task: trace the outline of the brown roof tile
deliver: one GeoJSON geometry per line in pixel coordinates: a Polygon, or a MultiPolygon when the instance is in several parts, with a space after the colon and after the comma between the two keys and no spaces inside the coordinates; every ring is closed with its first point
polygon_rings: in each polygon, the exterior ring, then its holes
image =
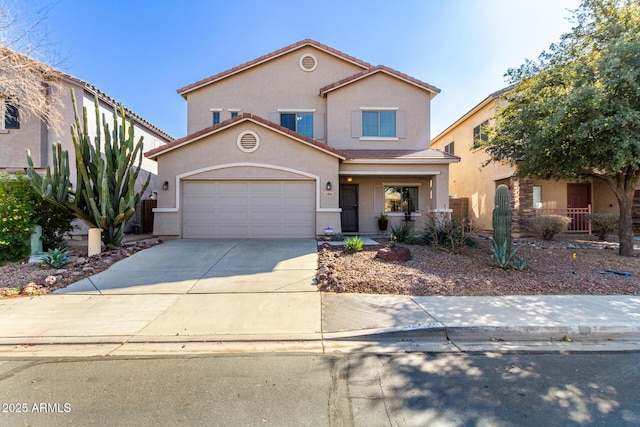
{"type": "Polygon", "coordinates": [[[208,127],[176,140],[146,152],[144,157],[154,158],[163,153],[182,145],[185,145],[206,135],[211,134],[240,122],[248,120],[258,123],[279,132],[284,133],[326,152],[329,152],[343,159],[348,157],[346,152],[335,148],[311,138],[309,138],[289,129],[258,116],[248,113],[244,113],[232,118],[224,121],[218,124],[208,127]]]}
{"type": "Polygon", "coordinates": [[[336,89],[377,73],[382,72],[408,82],[420,88],[429,91],[435,95],[441,90],[434,86],[393,69],[382,65],[378,65],[346,78],[328,85],[320,89],[320,95],[324,96],[329,92],[336,89]]]}
{"type": "Polygon", "coordinates": [[[189,92],[196,89],[224,78],[235,74],[272,59],[276,58],[290,52],[306,46],[312,46],[345,60],[367,69],[372,65],[368,63],[323,44],[310,39],[305,39],[249,61],[230,69],[206,78],[186,86],[177,90],[176,92],[184,97],[189,92]]]}

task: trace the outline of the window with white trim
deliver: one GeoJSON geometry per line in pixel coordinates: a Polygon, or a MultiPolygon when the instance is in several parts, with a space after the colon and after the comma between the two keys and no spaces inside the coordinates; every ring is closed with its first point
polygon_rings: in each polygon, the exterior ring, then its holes
{"type": "Polygon", "coordinates": [[[360,111],[352,111],[352,137],[362,140],[390,140],[392,141],[407,137],[406,112],[394,107],[389,108],[381,107],[377,108],[365,107],[360,107],[360,111]]]}
{"type": "Polygon", "coordinates": [[[396,137],[396,111],[362,111],[362,137],[396,137]]]}
{"type": "Polygon", "coordinates": [[[314,134],[313,130],[313,113],[288,113],[280,113],[280,125],[286,128],[294,131],[310,138],[313,138],[314,134]]]}
{"type": "Polygon", "coordinates": [[[419,186],[384,186],[384,199],[385,211],[386,213],[395,212],[414,212],[418,211],[418,190],[419,186]]]}

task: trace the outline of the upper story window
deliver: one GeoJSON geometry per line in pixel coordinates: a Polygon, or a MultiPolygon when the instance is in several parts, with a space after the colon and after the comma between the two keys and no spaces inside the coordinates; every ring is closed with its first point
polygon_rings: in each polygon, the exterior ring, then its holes
{"type": "Polygon", "coordinates": [[[220,119],[220,112],[216,111],[212,113],[212,124],[214,125],[219,124],[221,120],[220,119]]]}
{"type": "Polygon", "coordinates": [[[455,155],[455,141],[452,141],[444,147],[444,152],[453,155],[455,155]]]}
{"type": "Polygon", "coordinates": [[[482,123],[474,128],[473,131],[473,137],[474,145],[478,145],[478,142],[483,141],[488,141],[488,137],[487,128],[489,124],[489,123],[488,119],[482,123]]]}
{"type": "Polygon", "coordinates": [[[16,129],[20,129],[19,114],[19,110],[17,104],[12,103],[8,100],[2,100],[0,103],[0,113],[4,116],[4,120],[0,124],[0,130],[16,129]]]}
{"type": "Polygon", "coordinates": [[[313,128],[313,113],[280,113],[280,125],[286,128],[294,131],[312,139],[314,135],[313,128]]]}
{"type": "Polygon", "coordinates": [[[397,137],[396,128],[396,111],[363,111],[362,116],[362,137],[397,137]]]}
{"type": "Polygon", "coordinates": [[[352,111],[352,137],[362,140],[397,140],[401,138],[407,138],[406,113],[394,107],[388,108],[378,108],[360,107],[360,111],[352,111]]]}
{"type": "Polygon", "coordinates": [[[237,111],[232,111],[231,114],[231,118],[234,118],[238,116],[239,114],[239,112],[237,111]]]}

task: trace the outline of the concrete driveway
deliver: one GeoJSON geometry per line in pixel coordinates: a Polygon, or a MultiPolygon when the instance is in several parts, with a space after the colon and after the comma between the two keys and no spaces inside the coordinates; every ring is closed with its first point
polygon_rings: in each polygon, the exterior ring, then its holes
{"type": "Polygon", "coordinates": [[[316,292],[315,277],[317,266],[317,242],[311,239],[185,239],[171,240],[137,253],[102,272],[57,291],[60,294],[196,294],[298,292],[316,292]]]}

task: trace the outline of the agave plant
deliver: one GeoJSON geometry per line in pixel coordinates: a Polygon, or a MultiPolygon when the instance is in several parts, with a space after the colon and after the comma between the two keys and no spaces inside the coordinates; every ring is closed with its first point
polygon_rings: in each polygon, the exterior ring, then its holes
{"type": "Polygon", "coordinates": [[[69,250],[66,248],[54,248],[56,249],[51,249],[41,255],[41,259],[43,263],[50,267],[58,269],[70,262],[71,258],[69,255],[69,250]]]}

